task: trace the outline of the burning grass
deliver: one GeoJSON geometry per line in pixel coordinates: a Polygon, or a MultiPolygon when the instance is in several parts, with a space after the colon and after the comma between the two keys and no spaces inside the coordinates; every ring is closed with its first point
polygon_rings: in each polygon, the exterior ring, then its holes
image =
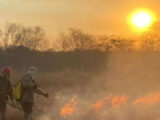
{"type": "MultiPolygon", "coordinates": [[[[160,64],[159,59],[159,55],[150,53],[146,55],[146,54],[126,53],[121,54],[115,53],[111,55],[106,66],[104,64],[104,72],[95,74],[89,74],[83,71],[66,70],[58,72],[44,73],[39,74],[37,80],[46,91],[50,93],[50,98],[46,99],[36,95],[34,113],[34,117],[38,120],[54,120],[52,119],[61,120],[159,120],[160,116],[160,88],[159,90],[160,82],[159,83],[160,76],[160,72],[159,68],[160,64]]],[[[20,119],[22,114],[15,110],[11,109],[9,112],[9,120],[15,120],[20,119]],[[13,118],[12,114],[14,112],[14,118],[13,118]]]]}
{"type": "Polygon", "coordinates": [[[74,95],[74,97],[70,100],[72,101],[70,101],[64,105],[65,106],[61,109],[60,114],[63,118],[64,116],[64,118],[73,114],[76,112],[76,104],[77,104],[75,100],[76,100],[77,96],[78,95],[74,95]]]}

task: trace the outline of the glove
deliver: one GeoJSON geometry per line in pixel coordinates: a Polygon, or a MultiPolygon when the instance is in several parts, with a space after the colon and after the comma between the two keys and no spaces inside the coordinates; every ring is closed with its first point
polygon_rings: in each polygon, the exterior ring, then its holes
{"type": "Polygon", "coordinates": [[[49,96],[49,94],[48,93],[44,93],[44,96],[48,98],[49,96]]]}

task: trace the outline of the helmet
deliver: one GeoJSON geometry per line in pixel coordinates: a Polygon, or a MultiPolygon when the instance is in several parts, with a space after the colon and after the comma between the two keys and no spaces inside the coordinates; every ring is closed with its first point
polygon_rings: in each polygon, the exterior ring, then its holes
{"type": "Polygon", "coordinates": [[[33,66],[29,68],[27,72],[27,74],[31,75],[33,77],[37,72],[37,68],[33,66]]]}
{"type": "Polygon", "coordinates": [[[6,67],[2,68],[2,74],[11,74],[11,69],[9,67],[6,67]]]}

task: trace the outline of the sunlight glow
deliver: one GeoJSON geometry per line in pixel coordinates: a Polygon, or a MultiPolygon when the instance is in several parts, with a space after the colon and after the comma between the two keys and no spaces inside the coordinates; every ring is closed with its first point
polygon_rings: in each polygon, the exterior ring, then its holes
{"type": "Polygon", "coordinates": [[[153,13],[149,12],[151,11],[143,10],[139,10],[135,12],[131,15],[130,20],[130,24],[138,31],[143,31],[150,27],[155,21],[155,17],[154,17],[153,13]]]}

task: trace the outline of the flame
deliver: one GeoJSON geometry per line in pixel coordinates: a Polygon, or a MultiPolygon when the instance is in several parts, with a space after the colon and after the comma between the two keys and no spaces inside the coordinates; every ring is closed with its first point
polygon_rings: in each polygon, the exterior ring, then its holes
{"type": "Polygon", "coordinates": [[[160,102],[160,92],[158,93],[153,93],[143,97],[136,99],[134,102],[135,106],[137,104],[144,103],[142,104],[152,105],[159,104],[160,102]]]}
{"type": "Polygon", "coordinates": [[[98,111],[104,106],[104,104],[112,97],[107,97],[103,99],[96,102],[97,103],[92,106],[93,110],[98,111]]]}
{"type": "Polygon", "coordinates": [[[76,100],[77,96],[78,95],[74,95],[72,99],[67,103],[66,103],[62,109],[61,108],[60,114],[62,117],[66,117],[73,114],[74,112],[75,114],[76,108],[76,104],[77,104],[75,100],[76,100]]]}
{"type": "Polygon", "coordinates": [[[107,102],[109,104],[112,105],[113,108],[120,108],[122,105],[127,104],[128,100],[128,97],[126,95],[118,96],[113,97],[112,95],[110,96],[109,96],[101,100],[97,101],[97,103],[92,106],[92,107],[94,111],[98,111],[102,109],[107,102]]]}
{"type": "Polygon", "coordinates": [[[128,97],[124,95],[122,96],[117,96],[113,98],[111,102],[112,102],[113,109],[114,108],[120,108],[122,105],[127,104],[128,100],[128,97]]]}

